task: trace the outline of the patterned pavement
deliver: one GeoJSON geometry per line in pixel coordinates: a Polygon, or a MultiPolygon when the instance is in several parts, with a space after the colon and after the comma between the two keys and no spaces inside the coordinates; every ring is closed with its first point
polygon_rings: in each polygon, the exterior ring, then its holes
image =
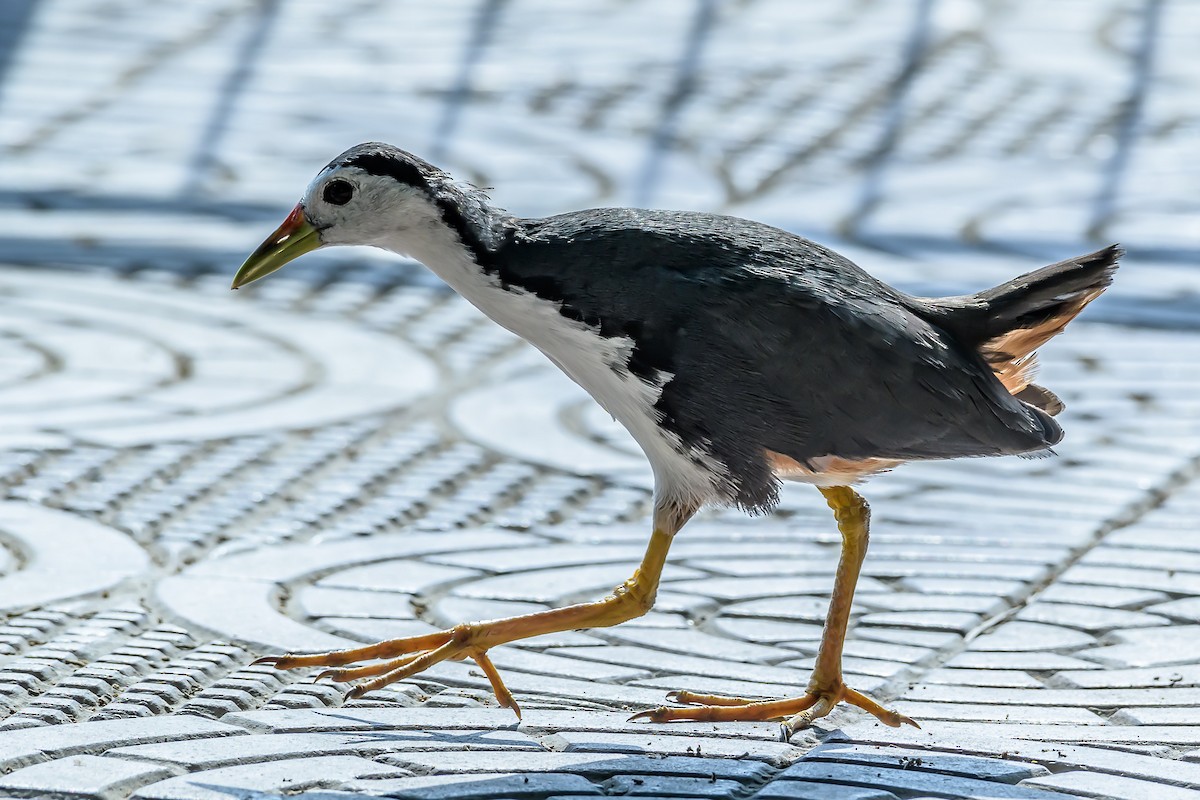
{"type": "Polygon", "coordinates": [[[203,798],[245,797],[554,798],[605,796],[728,798],[1192,798],[1200,795],[1200,538],[1200,448],[1197,184],[1195,22],[1182,3],[972,3],[598,2],[572,10],[530,0],[429,4],[283,2],[139,4],[123,0],[14,0],[0,13],[0,609],[0,797],[203,798]],[[348,704],[334,685],[247,664],[262,653],[346,645],[597,597],[628,576],[648,537],[650,473],[628,436],[551,366],[408,263],[353,251],[311,258],[238,294],[227,290],[233,267],[281,217],[315,169],[350,142],[389,138],[494,189],[496,200],[527,215],[601,203],[717,208],[764,219],[836,244],[874,273],[914,291],[965,291],[1115,238],[1131,249],[1117,287],[1044,354],[1043,378],[1068,403],[1059,457],[909,465],[866,485],[876,519],[845,664],[851,682],[922,721],[922,730],[892,731],[849,709],[783,744],[770,724],[634,724],[625,719],[676,688],[767,696],[792,694],[808,679],[839,540],[819,494],[791,487],[778,514],[764,520],[711,511],[679,535],[654,612],[614,629],[544,636],[491,652],[525,710],[522,722],[496,706],[473,663],[451,663],[348,704]]]}

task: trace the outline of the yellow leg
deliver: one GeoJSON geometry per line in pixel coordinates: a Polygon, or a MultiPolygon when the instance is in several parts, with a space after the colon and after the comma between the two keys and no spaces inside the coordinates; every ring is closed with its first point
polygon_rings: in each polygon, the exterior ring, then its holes
{"type": "Polygon", "coordinates": [[[481,622],[461,624],[444,631],[382,642],[371,646],[314,654],[289,654],[259,658],[255,664],[270,664],[280,669],[307,667],[336,667],[321,673],[318,677],[341,681],[363,680],[348,693],[350,699],[417,674],[440,662],[450,659],[473,658],[486,675],[501,706],[512,708],[519,718],[521,710],[486,653],[490,648],[517,640],[548,633],[585,628],[612,626],[643,615],[652,607],[673,536],[695,511],[670,508],[656,511],[654,531],[642,562],[631,578],[602,600],[524,615],[481,622]],[[339,668],[365,661],[378,661],[367,665],[339,668]]]}
{"type": "Polygon", "coordinates": [[[843,647],[849,623],[853,596],[868,545],[870,512],[866,501],[850,487],[821,487],[821,491],[834,513],[843,540],[842,549],[817,659],[805,694],[795,698],[773,701],[764,701],[680,692],[669,694],[670,699],[687,705],[681,708],[662,707],[634,715],[633,719],[643,718],[656,722],[682,720],[705,721],[754,721],[784,719],[782,734],[785,740],[798,730],[809,726],[813,721],[830,713],[840,700],[868,711],[885,724],[894,727],[904,724],[920,727],[910,718],[885,708],[866,696],[844,685],[841,668],[843,647]]]}

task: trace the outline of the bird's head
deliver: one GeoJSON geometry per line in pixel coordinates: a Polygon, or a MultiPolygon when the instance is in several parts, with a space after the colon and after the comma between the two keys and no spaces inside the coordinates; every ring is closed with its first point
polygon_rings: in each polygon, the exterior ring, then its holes
{"type": "Polygon", "coordinates": [[[325,167],[308,186],[303,197],[278,228],[254,251],[237,272],[232,288],[238,288],[276,271],[299,256],[324,246],[339,245],[371,245],[407,254],[435,231],[445,228],[446,192],[454,190],[450,176],[415,156],[385,143],[366,143],[347,150],[325,167]]]}

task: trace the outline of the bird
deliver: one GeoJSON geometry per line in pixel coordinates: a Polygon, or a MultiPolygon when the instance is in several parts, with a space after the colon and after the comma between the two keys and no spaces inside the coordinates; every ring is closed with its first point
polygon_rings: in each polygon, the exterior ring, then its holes
{"type": "Polygon", "coordinates": [[[487,653],[494,647],[540,634],[617,625],[651,610],[673,538],[704,507],[735,507],[755,515],[775,508],[783,481],[811,484],[824,496],[841,534],[841,550],[819,649],[810,679],[797,696],[781,699],[728,697],[681,690],[666,695],[671,703],[633,715],[652,722],[780,720],[785,741],[845,701],[891,727],[919,723],[846,685],[841,664],[853,597],[869,540],[870,508],[856,486],[907,461],[983,456],[1048,455],[1064,435],[1056,416],[1064,405],[1051,391],[1033,382],[1038,350],[1109,286],[1123,251],[1116,245],[1053,264],[975,294],[927,298],[904,293],[882,282],[831,249],[767,224],[713,213],[617,208],[583,210],[542,218],[520,218],[494,205],[487,193],[392,145],[370,141],[344,151],[319,172],[285,220],[238,269],[232,287],[244,287],[318,247],[368,244],[421,262],[486,316],[528,342],[582,388],[632,435],[650,463],[655,484],[650,542],[634,574],[602,599],[500,619],[462,623],[445,630],[337,651],[264,656],[259,662],[280,668],[325,667],[319,677],[354,683],[349,699],[407,678],[447,659],[473,659],[487,678],[500,706],[522,713],[487,653]]]}

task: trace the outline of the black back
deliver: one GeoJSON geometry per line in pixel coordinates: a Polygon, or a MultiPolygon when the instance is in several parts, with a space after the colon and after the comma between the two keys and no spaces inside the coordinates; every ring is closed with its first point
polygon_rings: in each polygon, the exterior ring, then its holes
{"type": "Polygon", "coordinates": [[[613,209],[602,209],[518,222],[518,231],[484,257],[484,267],[504,281],[561,304],[563,314],[599,328],[603,336],[629,336],[637,343],[629,368],[646,379],[670,374],[657,405],[663,424],[689,445],[702,448],[727,467],[727,498],[750,511],[765,511],[777,501],[778,486],[763,452],[770,449],[806,464],[817,457],[923,459],[1019,453],[1042,449],[1060,440],[1062,432],[1049,416],[1012,398],[977,354],[923,317],[921,303],[872,278],[844,257],[798,236],[755,222],[711,214],[613,209]]]}

